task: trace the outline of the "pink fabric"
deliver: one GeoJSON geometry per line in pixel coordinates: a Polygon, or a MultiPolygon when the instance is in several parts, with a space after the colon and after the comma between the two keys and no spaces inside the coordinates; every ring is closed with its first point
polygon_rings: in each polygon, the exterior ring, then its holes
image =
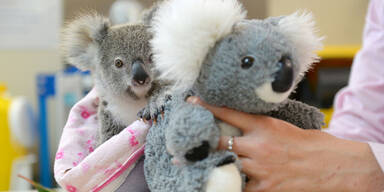
{"type": "Polygon", "coordinates": [[[66,126],[64,127],[58,150],[56,156],[54,167],[54,173],[56,181],[66,190],[72,192],[81,192],[98,191],[102,189],[118,178],[122,176],[124,171],[130,171],[139,157],[143,155],[144,143],[149,126],[141,121],[136,121],[125,129],[119,134],[115,136],[96,148],[96,141],[98,124],[97,115],[98,100],[96,91],[92,90],[89,94],[75,105],[70,112],[66,126]]]}
{"type": "Polygon", "coordinates": [[[111,176],[113,177],[108,178],[108,180],[97,187],[92,191],[97,192],[101,190],[106,186],[112,183],[117,178],[121,176],[124,171],[125,171],[137,161],[140,157],[140,156],[144,155],[144,145],[137,151],[136,151],[132,154],[132,158],[129,158],[127,163],[124,164],[121,169],[116,172],[117,173],[111,176]]]}
{"type": "Polygon", "coordinates": [[[326,131],[341,138],[349,139],[368,142],[380,165],[384,172],[384,0],[371,0],[368,11],[364,33],[363,44],[363,48],[356,56],[354,61],[348,86],[339,92],[335,100],[335,111],[328,130],[326,131]]]}

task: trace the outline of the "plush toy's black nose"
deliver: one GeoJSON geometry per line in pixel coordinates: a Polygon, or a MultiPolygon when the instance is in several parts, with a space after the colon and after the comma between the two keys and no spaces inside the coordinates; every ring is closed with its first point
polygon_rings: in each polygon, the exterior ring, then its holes
{"type": "Polygon", "coordinates": [[[203,141],[201,145],[192,149],[191,149],[185,154],[185,158],[189,161],[194,162],[202,160],[208,157],[209,153],[210,145],[208,141],[203,141]]]}
{"type": "Polygon", "coordinates": [[[293,83],[293,67],[291,61],[288,57],[282,57],[280,61],[279,62],[280,68],[275,75],[275,79],[272,83],[272,87],[273,91],[279,93],[283,93],[289,90],[291,87],[293,83]]]}
{"type": "Polygon", "coordinates": [[[144,63],[140,60],[138,60],[133,63],[132,68],[133,81],[138,84],[141,85],[145,84],[149,80],[149,76],[142,66],[143,64],[144,63]]]}

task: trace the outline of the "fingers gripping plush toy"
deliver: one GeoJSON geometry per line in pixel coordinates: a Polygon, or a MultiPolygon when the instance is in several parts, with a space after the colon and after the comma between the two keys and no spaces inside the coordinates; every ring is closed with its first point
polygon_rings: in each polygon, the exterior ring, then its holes
{"type": "Polygon", "coordinates": [[[94,84],[100,99],[100,103],[98,115],[100,124],[99,139],[100,144],[117,134],[137,119],[137,114],[143,107],[147,105],[147,100],[158,86],[154,79],[152,71],[151,51],[149,41],[152,36],[148,30],[149,26],[142,24],[129,24],[114,26],[110,26],[110,22],[105,18],[96,14],[88,14],[80,17],[68,25],[64,32],[63,48],[65,57],[70,63],[84,70],[90,70],[94,79],[94,84]]]}
{"type": "Polygon", "coordinates": [[[146,157],[144,166],[147,182],[151,191],[209,191],[232,192],[241,191],[244,180],[240,172],[240,165],[235,154],[227,151],[216,151],[220,135],[241,135],[240,131],[214,118],[211,113],[202,107],[189,104],[184,101],[186,94],[193,93],[209,104],[226,107],[249,113],[267,115],[284,120],[304,129],[320,129],[323,122],[323,116],[317,109],[296,101],[287,99],[305,72],[317,59],[315,52],[321,48],[321,39],[315,35],[314,23],[311,14],[306,13],[259,20],[245,20],[246,14],[238,0],[170,0],[164,2],[158,10],[153,21],[154,37],[151,42],[154,53],[155,67],[160,71],[161,79],[174,82],[172,100],[166,104],[164,117],[159,117],[159,122],[149,130],[145,152],[146,157]]]}

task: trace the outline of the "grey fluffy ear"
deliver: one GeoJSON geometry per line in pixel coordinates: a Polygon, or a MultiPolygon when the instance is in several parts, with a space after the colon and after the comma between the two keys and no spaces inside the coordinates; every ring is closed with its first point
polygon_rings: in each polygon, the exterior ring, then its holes
{"type": "Polygon", "coordinates": [[[270,17],[266,19],[265,20],[265,21],[277,26],[278,25],[280,20],[286,16],[278,16],[276,17],[270,17]]]}
{"type": "Polygon", "coordinates": [[[242,4],[237,0],[169,0],[163,2],[158,9],[151,24],[154,35],[151,41],[152,50],[154,54],[155,69],[161,73],[159,78],[166,81],[175,82],[171,89],[176,90],[184,90],[190,88],[198,77],[205,57],[209,52],[211,48],[215,46],[216,42],[228,35],[232,32],[234,24],[242,20],[246,17],[246,12],[243,8],[242,4]]]}
{"type": "Polygon", "coordinates": [[[151,23],[158,10],[160,6],[160,2],[157,2],[149,8],[143,11],[141,21],[142,19],[142,23],[146,25],[151,25],[151,23]]]}
{"type": "Polygon", "coordinates": [[[83,15],[66,26],[63,32],[62,45],[61,45],[64,57],[70,63],[83,70],[92,70],[94,66],[93,66],[97,61],[98,47],[107,34],[110,26],[110,22],[105,18],[99,15],[94,13],[94,14],[83,15]]]}

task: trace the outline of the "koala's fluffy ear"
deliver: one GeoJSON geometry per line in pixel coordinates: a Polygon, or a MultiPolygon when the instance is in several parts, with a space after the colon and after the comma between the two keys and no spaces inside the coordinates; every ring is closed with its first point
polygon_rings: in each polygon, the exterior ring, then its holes
{"type": "Polygon", "coordinates": [[[141,19],[143,23],[143,24],[147,25],[151,25],[151,23],[158,10],[160,6],[160,2],[156,2],[151,8],[144,10],[141,17],[142,17],[141,19]]]}
{"type": "Polygon", "coordinates": [[[322,49],[322,43],[323,37],[319,37],[316,35],[317,31],[315,27],[315,22],[311,13],[307,12],[300,13],[296,12],[292,14],[284,17],[271,18],[270,22],[277,25],[282,33],[288,38],[289,42],[293,43],[293,47],[295,48],[295,55],[300,66],[300,74],[303,75],[311,66],[315,62],[319,59],[316,52],[322,49]]]}
{"type": "Polygon", "coordinates": [[[157,10],[154,18],[151,23],[154,34],[151,44],[155,62],[155,68],[161,73],[160,78],[168,81],[175,82],[174,89],[187,89],[191,87],[199,75],[201,67],[206,56],[217,41],[231,33],[233,28],[234,24],[242,20],[246,17],[246,12],[243,8],[242,4],[237,0],[169,0],[163,2],[157,10]]]}
{"type": "Polygon", "coordinates": [[[107,34],[110,26],[110,22],[105,18],[97,14],[96,13],[81,16],[77,19],[70,23],[66,26],[63,32],[62,46],[62,50],[65,58],[68,62],[83,70],[92,70],[94,65],[97,61],[98,47],[101,42],[107,34]]]}

